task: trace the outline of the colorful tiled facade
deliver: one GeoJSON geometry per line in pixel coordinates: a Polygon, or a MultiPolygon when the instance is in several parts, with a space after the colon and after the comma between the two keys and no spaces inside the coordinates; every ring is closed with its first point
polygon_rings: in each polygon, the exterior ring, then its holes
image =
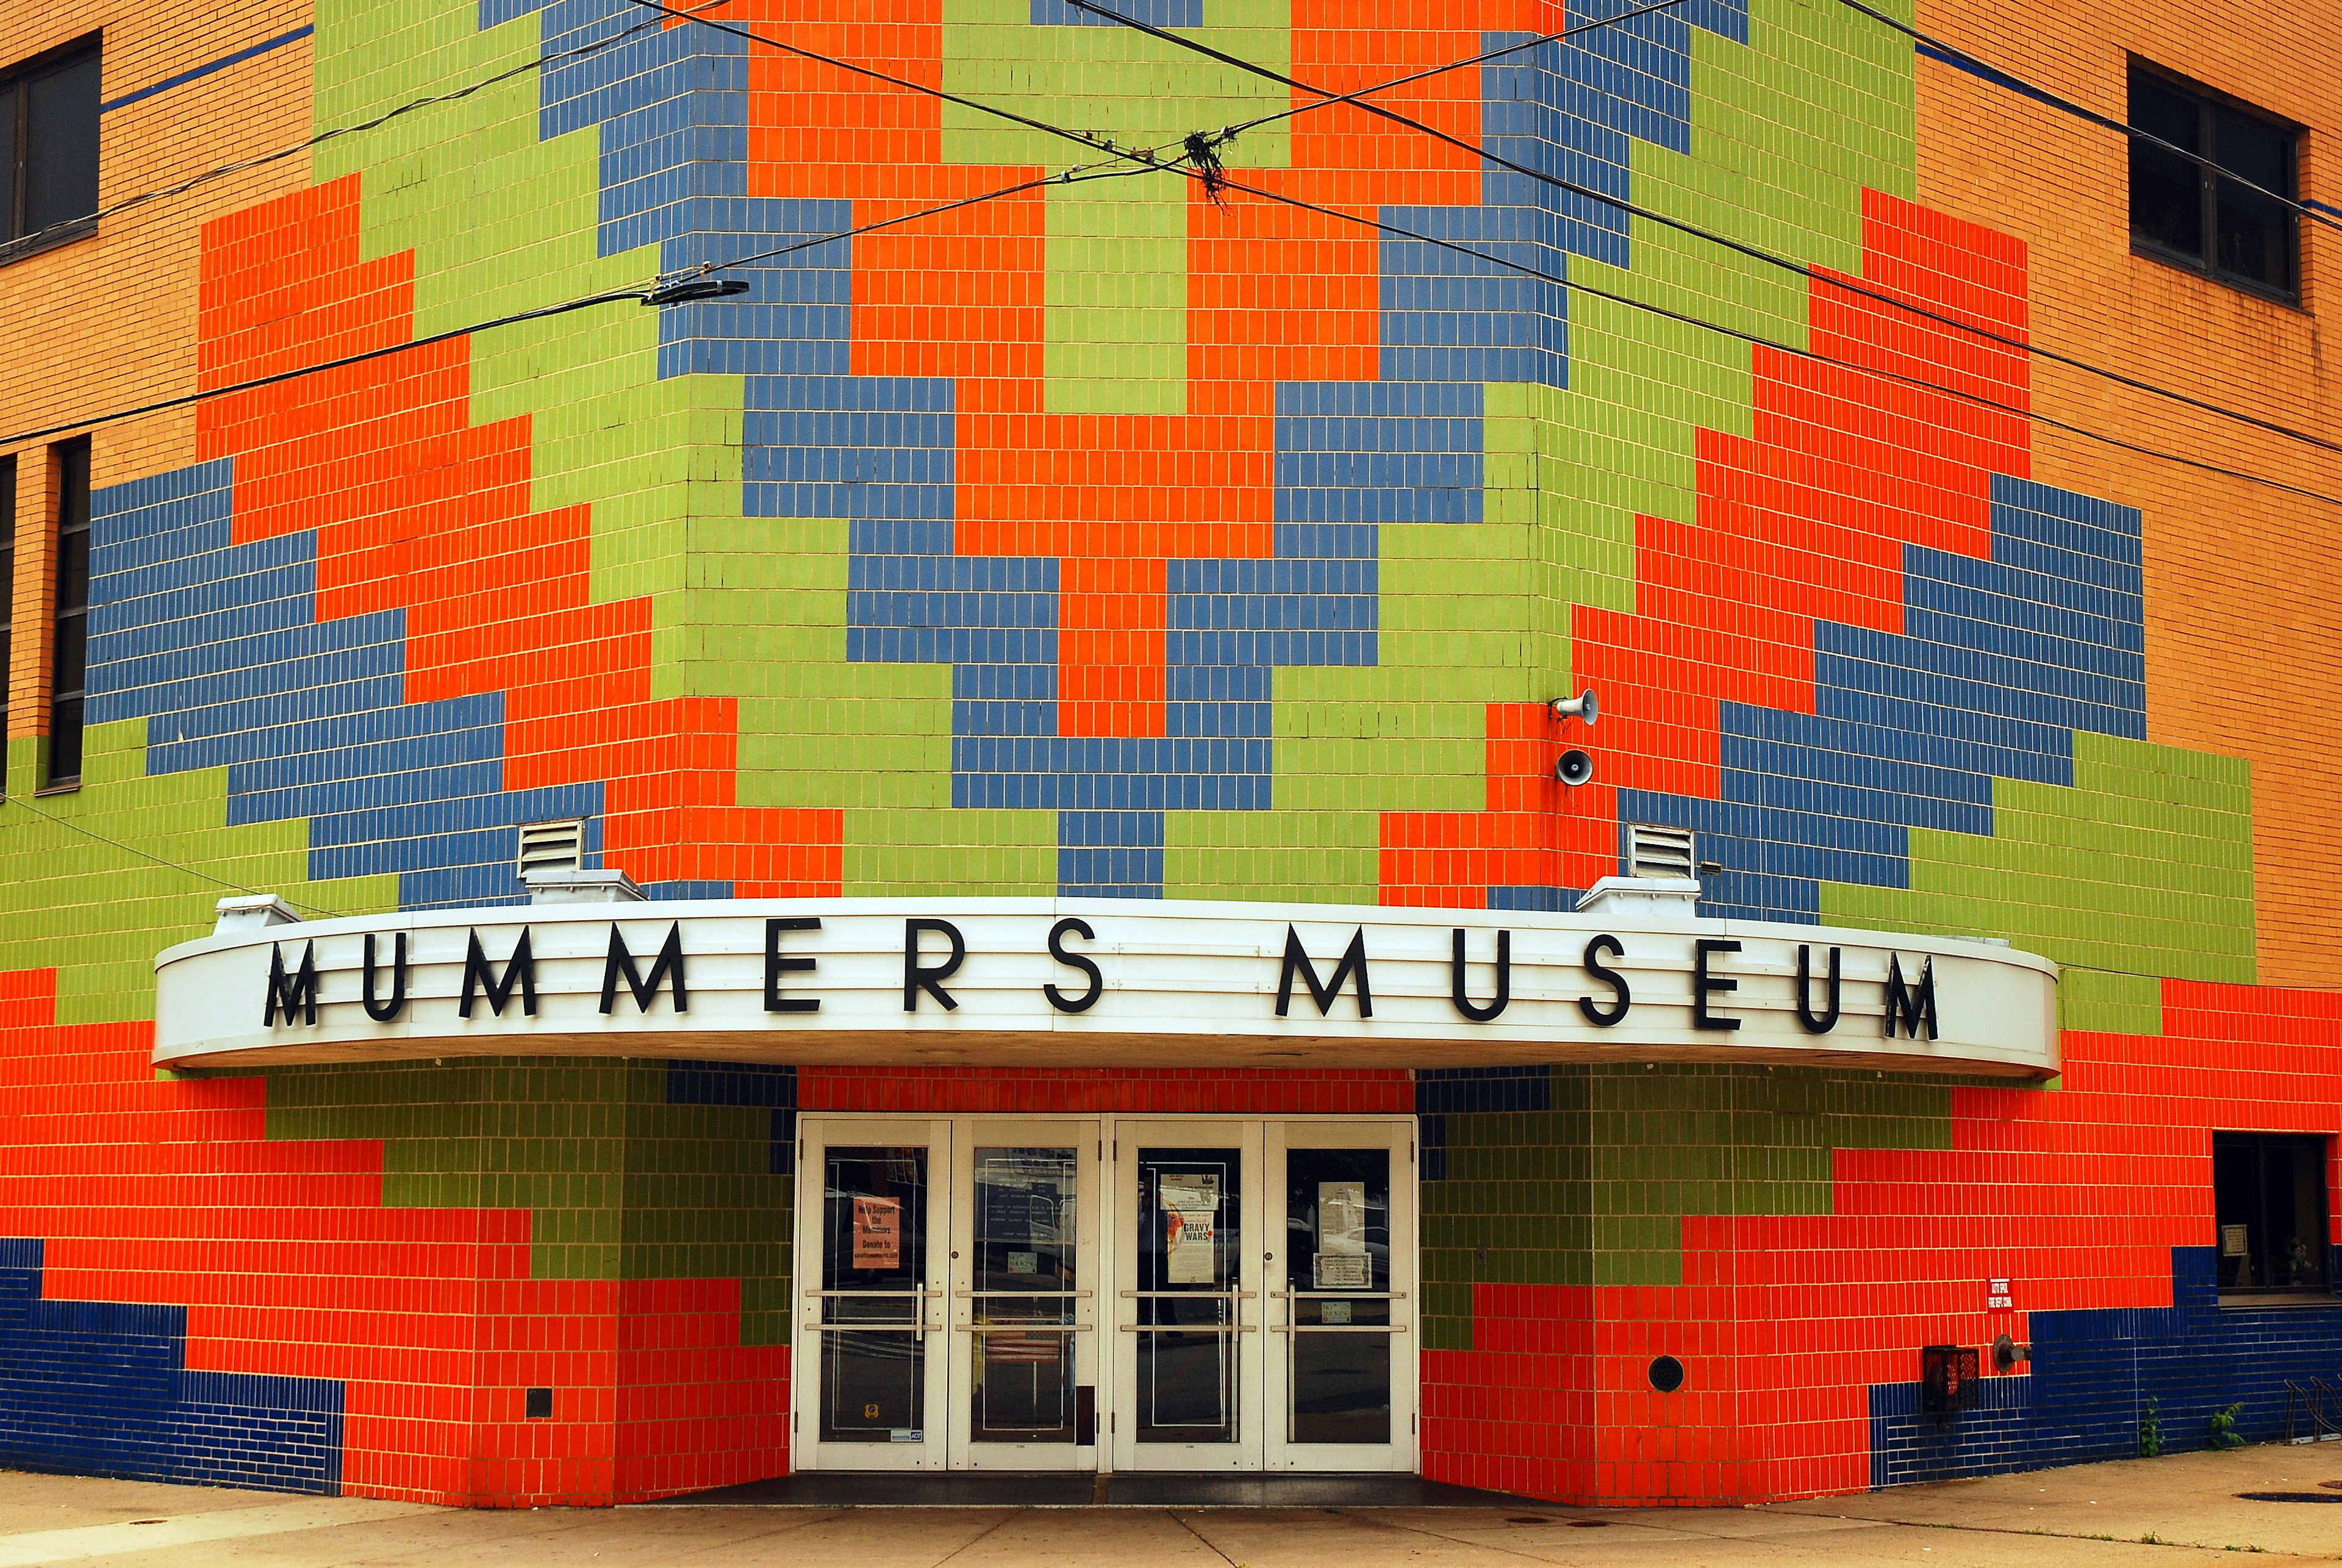
{"type": "MultiPolygon", "coordinates": [[[[95,429],[87,757],[77,791],[45,794],[52,448],[20,442],[0,897],[0,1463],[493,1505],[627,1501],[786,1473],[794,1120],[798,1111],[1411,1113],[1421,1119],[1424,1473],[1557,1500],[1696,1504],[1813,1493],[2135,1453],[2146,1399],[2180,1447],[2237,1401],[2249,1437],[2281,1427],[2286,1378],[2342,1377],[2342,1304],[2238,1313],[2212,1290],[2211,1131],[2342,1132],[2342,843],[2332,830],[2342,638],[2334,452],[2086,375],[2027,343],[2294,427],[2342,431],[2342,384],[2316,346],[2342,243],[2305,224],[2300,309],[2131,255],[2121,140],[1927,52],[1837,0],[1694,0],[1378,95],[1454,142],[1343,105],[1274,118],[1219,147],[1229,175],[1318,212],[1106,156],[966,103],[1166,152],[1317,97],[1055,0],[739,0],[719,15],[790,51],[616,0],[250,0],[218,7],[74,0],[0,18],[0,64],[104,29],[103,198],[110,204],[344,126],[301,153],[105,216],[92,237],[0,265],[0,426],[26,431],[414,342],[415,348],[95,429]],[[155,954],[205,931],[230,887],[338,914],[513,903],[518,824],[584,817],[588,855],[665,897],[1020,894],[1560,910],[1621,864],[1624,823],[1696,829],[1709,914],[2005,939],[2060,964],[2063,1076],[2037,1086],[1815,1067],[917,1070],[518,1058],[174,1074],[151,1066],[155,954]],[[1952,1429],[1918,1415],[1917,1348],[2010,1335],[2036,1352],[1952,1429]],[[622,303],[477,333],[466,325],[793,245],[735,271],[747,294],[654,310],[622,303]],[[1546,701],[1588,686],[1604,716],[1566,738],[1546,701]],[[1597,776],[1566,789],[1554,762],[1583,743],[1597,776]],[[1685,1363],[1682,1392],[1647,1385],[1657,1354],[1685,1363]]],[[[2305,193],[2341,206],[2342,52],[2307,7],[1928,0],[1918,26],[2117,115],[2127,49],[2307,126],[2305,193]]],[[[1337,7],[1319,0],[1121,0],[1116,10],[1343,95],[1626,9],[1525,0],[1337,7]]]]}

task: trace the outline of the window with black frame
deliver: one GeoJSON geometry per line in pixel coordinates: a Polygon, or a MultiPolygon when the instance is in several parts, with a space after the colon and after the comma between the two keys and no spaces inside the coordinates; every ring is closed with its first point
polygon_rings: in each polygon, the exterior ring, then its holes
{"type": "Polygon", "coordinates": [[[101,54],[98,38],[91,37],[47,53],[0,73],[0,260],[76,237],[92,231],[98,208],[101,54]]]}
{"type": "Polygon", "coordinates": [[[2135,137],[2130,147],[2131,225],[2134,252],[2207,274],[2227,283],[2293,302],[2299,294],[2299,237],[2296,212],[2299,128],[2247,108],[2196,85],[2170,77],[2134,61],[2129,75],[2129,124],[2168,145],[2168,148],[2135,137]]]}
{"type": "Polygon", "coordinates": [[[2224,1296],[2330,1291],[2332,1280],[2328,1228],[2328,1139],[2315,1135],[2217,1133],[2212,1136],[2217,1219],[2216,1261],[2218,1290],[2224,1296]]]}
{"type": "Polygon", "coordinates": [[[47,786],[76,785],[82,777],[85,709],[85,683],[91,553],[90,440],[85,436],[56,448],[58,478],[47,786]]]}
{"type": "MultiPolygon", "coordinates": [[[[16,459],[0,456],[0,734],[5,734],[9,701],[10,644],[13,634],[13,609],[15,548],[15,508],[16,459]]],[[[0,793],[5,789],[5,765],[0,765],[0,793]]]]}

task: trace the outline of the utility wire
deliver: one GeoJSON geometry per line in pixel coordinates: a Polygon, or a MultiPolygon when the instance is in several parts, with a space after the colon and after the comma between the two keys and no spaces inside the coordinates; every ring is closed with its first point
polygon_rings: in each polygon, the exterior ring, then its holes
{"type": "Polygon", "coordinates": [[[560,315],[594,306],[623,301],[652,303],[648,290],[627,290],[599,294],[460,327],[309,365],[291,369],[227,385],[201,390],[139,406],[78,419],[36,430],[0,436],[0,448],[149,414],[275,385],[315,374],[365,363],[495,328],[560,315]]]}
{"type": "Polygon", "coordinates": [[[736,257],[700,263],[661,275],[663,278],[698,275],[750,265],[836,242],[842,241],[939,215],[1035,190],[1101,179],[1129,177],[1156,172],[1173,172],[1166,167],[1122,166],[1117,160],[1112,167],[1100,165],[1076,165],[1055,174],[1039,176],[970,196],[736,257]]]}
{"type": "MultiPolygon", "coordinates": [[[[269,896],[260,892],[165,858],[96,832],[75,822],[44,810],[21,795],[0,798],[0,807],[11,804],[23,807],[47,821],[145,860],[229,890],[254,896],[269,896]]],[[[287,903],[317,914],[340,917],[344,913],[277,894],[287,903]]]]}
{"type": "Polygon", "coordinates": [[[1798,357],[1952,397],[1977,406],[2057,429],[2129,452],[2270,487],[2342,507],[2342,498],[2307,487],[2122,440],[2033,410],[1901,373],[1853,363],[1560,275],[1456,242],[1414,231],[1376,218],[1327,206],[1227,177],[1225,188],[1378,230],[1393,237],[1425,244],[1660,317],[1798,357]]]}
{"type": "MultiPolygon", "coordinates": [[[[1846,361],[1592,285],[1460,244],[1245,183],[1223,173],[1149,161],[1152,155],[1117,147],[1110,139],[1097,137],[776,40],[701,15],[670,10],[657,0],[632,0],[635,4],[862,75],[936,97],[1119,156],[1184,175],[1204,185],[1207,194],[1234,190],[1448,251],[1641,311],[1796,356],[1920,388],[2118,448],[2342,506],[2342,498],[2286,482],[2125,441],[2043,414],[1921,378],[1846,361]]],[[[1074,4],[1096,10],[1090,0],[1070,0],[1074,4]]],[[[1199,137],[1191,135],[1186,145],[1192,154],[1199,137]]],[[[1847,286],[1836,279],[1826,279],[1835,286],[1847,286]]],[[[1380,114],[1378,105],[1362,105],[1380,114]]]]}
{"type": "Polygon", "coordinates": [[[518,75],[609,49],[634,35],[662,25],[647,19],[604,39],[538,57],[462,87],[410,101],[362,122],[326,129],[290,146],[204,171],[175,183],[120,200],[87,215],[72,218],[8,242],[0,248],[1,256],[37,245],[45,237],[80,228],[146,204],[181,195],[216,179],[276,163],[337,138],[368,131],[425,107],[459,101],[518,75]]]}
{"type": "Polygon", "coordinates": [[[1106,138],[1056,125],[1006,108],[972,99],[942,88],[893,75],[865,65],[813,51],[748,28],[652,0],[631,0],[635,4],[666,17],[690,22],[812,62],[827,65],[869,80],[911,91],[1115,155],[1136,155],[1106,138]]]}
{"type": "MultiPolygon", "coordinates": [[[[28,432],[0,436],[0,448],[152,414],[374,360],[474,334],[619,301],[656,302],[656,288],[608,292],[451,329],[437,334],[265,376],[28,432]]],[[[1035,177],[984,193],[725,261],[700,264],[660,275],[660,282],[741,266],[1049,185],[1159,172],[1165,165],[1129,167],[1093,165],[1075,166],[1054,175],[1035,177]]]]}
{"type": "MultiPolygon", "coordinates": [[[[1360,101],[1366,89],[1336,98],[1327,90],[1132,17],[1093,0],[1066,0],[1071,5],[1155,38],[1286,86],[1321,95],[1312,108],[1345,103],[1556,189],[1606,205],[1616,210],[1709,242],[1786,271],[1909,313],[2028,355],[2052,361],[2121,385],[2340,454],[2342,443],[2159,385],[1987,327],[1694,225],[1517,161],[1466,141],[1403,112],[1360,101]]],[[[1266,117],[1222,134],[1225,137],[1267,121],[1266,117]]],[[[1493,57],[1485,55],[1440,69],[1453,69],[1493,57]]],[[[1618,22],[1658,7],[1655,6],[1611,19],[1618,22]]]]}
{"type": "Polygon", "coordinates": [[[2261,186],[2245,176],[2144,130],[2102,114],[2027,81],[1963,49],[1933,37],[1858,0],[1839,0],[1849,8],[1907,36],[1939,59],[1978,74],[1990,82],[2093,125],[2181,158],[2200,168],[2281,205],[2292,213],[2340,230],[2342,220],[2320,211],[2317,204],[2302,202],[2261,186]]]}
{"type": "Polygon", "coordinates": [[[1346,104],[1356,104],[1365,97],[1389,92],[1421,81],[1478,65],[1552,43],[1569,40],[1597,30],[1605,29],[1684,4],[1687,0],[1659,0],[1610,16],[1600,18],[1375,84],[1338,95],[1327,95],[1232,125],[1224,134],[1232,137],[1250,130],[1313,111],[1346,104]]]}
{"type": "MultiPolygon", "coordinates": [[[[2042,414],[1919,378],[1847,362],[1567,278],[1469,246],[1238,181],[1225,175],[1163,160],[1156,149],[1122,149],[1110,139],[1073,130],[763,36],[753,32],[649,0],[633,0],[647,9],[703,25],[1033,128],[1149,169],[1177,174],[1204,185],[1208,192],[1226,188],[1446,250],[1649,314],[1800,357],[1919,387],[2135,453],[2341,505],[2342,500],[2302,486],[2121,440],[2042,414]]],[[[630,291],[594,295],[242,383],[0,439],[0,445],[9,445],[165,410],[366,361],[474,333],[626,299],[648,301],[646,293],[630,291]]],[[[1081,177],[1096,166],[1087,165],[853,229],[793,243],[763,255],[785,254],[1061,180],[1081,177]]],[[[752,257],[684,269],[699,275],[743,263],[752,257]]],[[[1191,135],[1185,145],[1192,157],[1197,139],[1211,140],[1191,135]]]]}

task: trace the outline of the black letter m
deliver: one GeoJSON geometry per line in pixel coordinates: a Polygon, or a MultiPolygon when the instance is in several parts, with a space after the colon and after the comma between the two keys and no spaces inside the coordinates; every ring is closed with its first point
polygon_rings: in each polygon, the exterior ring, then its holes
{"type": "Polygon", "coordinates": [[[281,946],[273,945],[266,1002],[264,1012],[264,1026],[275,1026],[281,1014],[284,1023],[294,1024],[296,1007],[304,1013],[300,1022],[313,1025],[317,1023],[317,974],[315,963],[313,940],[307,944],[297,971],[288,979],[283,964],[281,946]]]}
{"type": "Polygon", "coordinates": [[[674,924],[652,966],[647,981],[641,976],[617,924],[613,923],[598,1010],[606,1015],[614,1013],[618,982],[622,974],[641,1012],[646,1012],[663,980],[671,980],[675,1013],[686,1013],[688,1007],[679,922],[674,924]]]}
{"type": "Polygon", "coordinates": [[[1329,984],[1322,984],[1295,928],[1288,923],[1287,939],[1283,957],[1276,1013],[1280,1018],[1288,1015],[1296,972],[1303,979],[1322,1016],[1329,1013],[1332,1003],[1355,973],[1360,1018],[1372,1017],[1372,1003],[1363,926],[1358,928],[1336,967],[1329,984]]]}
{"type": "Polygon", "coordinates": [[[1938,1039],[1938,1019],[1931,956],[1924,959],[1916,995],[1907,985],[1900,967],[1899,955],[1890,954],[1890,967],[1887,982],[1884,1034],[1887,1038],[1895,1038],[1899,1019],[1905,1034],[1917,1040],[1924,1020],[1927,1040],[1938,1039]]]}
{"type": "Polygon", "coordinates": [[[524,1015],[535,1016],[537,1009],[529,931],[523,927],[501,980],[493,975],[475,928],[470,934],[458,1010],[459,1017],[470,1018],[477,992],[485,990],[492,1014],[501,1016],[517,980],[521,990],[524,1015]]]}

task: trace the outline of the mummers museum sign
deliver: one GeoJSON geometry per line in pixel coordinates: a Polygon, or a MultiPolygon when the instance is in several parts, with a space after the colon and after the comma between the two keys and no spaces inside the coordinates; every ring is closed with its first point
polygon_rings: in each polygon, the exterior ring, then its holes
{"type": "Polygon", "coordinates": [[[1688,899],[1611,896],[1576,914],[1299,905],[1016,899],[808,900],[543,904],[285,924],[285,908],[223,910],[222,931],[160,955],[155,1063],[178,1066],[475,1054],[616,1054],[841,1064],[1435,1066],[1581,1060],[1802,1060],[2037,1076],[2057,1071],[2054,964],[1992,943],[1694,917],[1688,899]]]}

